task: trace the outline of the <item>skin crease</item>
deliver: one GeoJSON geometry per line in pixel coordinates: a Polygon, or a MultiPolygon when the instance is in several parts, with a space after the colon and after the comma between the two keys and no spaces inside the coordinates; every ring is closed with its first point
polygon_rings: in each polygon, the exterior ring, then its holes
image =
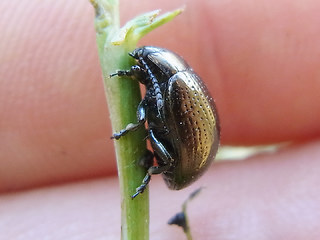
{"type": "MultiPolygon", "coordinates": [[[[223,144],[247,145],[291,141],[299,143],[273,154],[258,156],[239,162],[224,162],[216,164],[193,186],[184,190],[175,192],[166,189],[161,177],[153,177],[151,184],[151,239],[185,239],[180,229],[166,226],[166,221],[177,211],[188,194],[197,187],[206,186],[201,195],[190,204],[190,216],[194,239],[320,239],[319,172],[320,142],[316,140],[320,134],[319,82],[320,42],[319,18],[320,3],[314,0],[300,1],[283,0],[279,1],[204,1],[197,1],[128,1],[122,5],[123,22],[143,12],[159,8],[167,11],[186,4],[186,11],[173,21],[156,30],[141,41],[141,45],[163,46],[182,55],[206,82],[217,103],[221,122],[223,144]]],[[[50,239],[120,239],[120,206],[113,148],[109,138],[111,132],[96,49],[93,25],[93,11],[88,1],[6,1],[1,2],[0,29],[1,33],[0,50],[1,54],[0,63],[0,190],[0,239],[43,239],[43,235],[50,239]],[[91,180],[103,176],[109,176],[101,180],[91,180]],[[70,181],[82,179],[77,184],[70,181]]]]}

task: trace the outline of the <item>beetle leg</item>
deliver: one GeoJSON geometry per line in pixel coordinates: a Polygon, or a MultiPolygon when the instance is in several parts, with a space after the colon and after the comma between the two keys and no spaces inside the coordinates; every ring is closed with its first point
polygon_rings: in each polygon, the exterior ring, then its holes
{"type": "MultiPolygon", "coordinates": [[[[164,162],[159,166],[153,166],[149,167],[146,175],[143,180],[141,185],[136,189],[136,193],[130,197],[133,199],[134,198],[141,193],[145,192],[144,191],[151,179],[151,175],[160,174],[166,171],[171,167],[171,163],[173,162],[173,158],[163,145],[155,136],[152,130],[150,128],[149,132],[149,136],[154,150],[155,150],[157,157],[158,157],[164,162]]],[[[145,166],[147,166],[147,164],[152,165],[152,161],[154,154],[153,156],[152,152],[148,151],[140,163],[145,166]]]]}
{"type": "Polygon", "coordinates": [[[153,166],[148,169],[148,173],[149,175],[153,175],[160,174],[168,170],[170,166],[170,164],[166,164],[168,165],[160,166],[153,166]]]}
{"type": "Polygon", "coordinates": [[[150,181],[151,177],[151,175],[147,174],[144,178],[141,185],[137,188],[136,189],[136,193],[131,196],[132,200],[133,199],[141,193],[143,193],[145,189],[150,181]]]}
{"type": "Polygon", "coordinates": [[[159,141],[156,137],[153,132],[153,130],[149,129],[149,136],[152,146],[154,150],[157,154],[159,157],[163,162],[161,165],[170,165],[174,160],[170,153],[168,152],[166,148],[163,144],[163,143],[159,141]]]}
{"type": "Polygon", "coordinates": [[[116,76],[130,76],[128,77],[134,76],[138,78],[138,79],[145,75],[145,71],[138,65],[134,65],[132,66],[131,66],[130,70],[119,70],[115,73],[108,75],[111,77],[109,78],[116,76]]]}
{"type": "MultiPolygon", "coordinates": [[[[163,145],[155,136],[152,130],[150,128],[149,130],[149,135],[151,142],[153,148],[155,152],[157,158],[161,159],[162,163],[157,166],[151,166],[148,170],[146,175],[143,180],[141,185],[136,189],[136,193],[130,197],[133,199],[134,198],[141,193],[143,193],[145,189],[150,181],[152,175],[156,174],[160,174],[166,171],[171,167],[171,163],[173,162],[173,158],[163,145]]],[[[151,156],[149,152],[149,156],[153,157],[153,153],[151,156]]]]}
{"type": "Polygon", "coordinates": [[[120,130],[120,132],[116,133],[115,132],[111,138],[112,139],[118,139],[122,136],[126,134],[130,131],[134,131],[136,130],[144,124],[146,120],[146,112],[145,105],[145,101],[144,99],[139,103],[137,111],[137,117],[138,123],[129,123],[125,128],[125,129],[120,130]]]}
{"type": "MultiPolygon", "coordinates": [[[[152,168],[154,155],[150,150],[147,150],[147,151],[144,155],[139,161],[139,165],[147,169],[149,169],[151,166],[152,168]]],[[[151,177],[148,171],[147,173],[143,180],[141,184],[137,189],[136,187],[136,193],[131,196],[132,200],[134,198],[141,193],[143,193],[145,189],[150,181],[151,177]]]]}
{"type": "Polygon", "coordinates": [[[170,165],[168,164],[169,165],[159,166],[153,166],[149,168],[147,173],[143,180],[141,185],[137,188],[136,189],[136,193],[131,196],[132,199],[139,195],[141,193],[143,193],[151,179],[151,175],[158,174],[159,174],[169,169],[170,165]]]}

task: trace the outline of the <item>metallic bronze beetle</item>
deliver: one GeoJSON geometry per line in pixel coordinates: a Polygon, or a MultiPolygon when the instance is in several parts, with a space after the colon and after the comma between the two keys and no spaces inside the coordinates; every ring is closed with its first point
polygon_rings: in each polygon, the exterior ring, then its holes
{"type": "Polygon", "coordinates": [[[134,124],[130,124],[124,129],[119,132],[114,134],[112,138],[118,139],[130,131],[134,131],[141,126],[147,121],[148,125],[148,135],[154,152],[148,152],[146,158],[150,163],[147,174],[142,183],[137,189],[132,198],[143,192],[150,180],[152,174],[158,174],[162,173],[167,186],[171,189],[179,190],[189,185],[201,176],[213,161],[218,149],[220,138],[220,130],[218,117],[213,98],[210,95],[206,87],[199,77],[182,58],[169,50],[157,47],[145,46],[134,50],[130,55],[137,61],[137,65],[132,66],[130,70],[126,71],[120,71],[110,76],[130,76],[136,79],[146,87],[146,94],[144,98],[140,103],[138,107],[137,114],[138,123],[134,124]],[[154,166],[152,160],[155,156],[158,165],[154,166]]]}

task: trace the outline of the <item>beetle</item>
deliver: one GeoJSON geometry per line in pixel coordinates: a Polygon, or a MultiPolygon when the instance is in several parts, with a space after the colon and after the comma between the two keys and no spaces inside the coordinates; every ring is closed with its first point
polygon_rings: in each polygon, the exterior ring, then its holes
{"type": "Polygon", "coordinates": [[[137,64],[132,66],[129,70],[120,70],[109,76],[129,76],[137,80],[146,87],[146,94],[138,106],[137,113],[137,123],[131,123],[119,132],[113,134],[112,138],[118,139],[131,131],[136,130],[147,122],[147,130],[153,153],[149,150],[144,158],[144,163],[148,168],[147,173],[140,186],[136,189],[136,193],[132,195],[132,199],[143,192],[151,179],[151,175],[162,173],[164,179],[169,189],[179,190],[191,184],[201,176],[213,161],[217,152],[220,140],[220,129],[218,116],[214,101],[201,79],[185,61],[183,58],[171,51],[163,48],[151,46],[145,46],[136,49],[129,55],[135,59],[137,64]],[[152,164],[154,156],[157,162],[157,165],[152,164]]]}

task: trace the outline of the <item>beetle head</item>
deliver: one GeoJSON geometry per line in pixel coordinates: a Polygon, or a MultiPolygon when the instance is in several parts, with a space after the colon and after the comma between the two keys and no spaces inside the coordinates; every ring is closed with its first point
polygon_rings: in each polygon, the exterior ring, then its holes
{"type": "Polygon", "coordinates": [[[143,52],[143,48],[137,48],[132,52],[128,54],[135,59],[137,59],[138,60],[141,55],[142,57],[143,52]]]}

